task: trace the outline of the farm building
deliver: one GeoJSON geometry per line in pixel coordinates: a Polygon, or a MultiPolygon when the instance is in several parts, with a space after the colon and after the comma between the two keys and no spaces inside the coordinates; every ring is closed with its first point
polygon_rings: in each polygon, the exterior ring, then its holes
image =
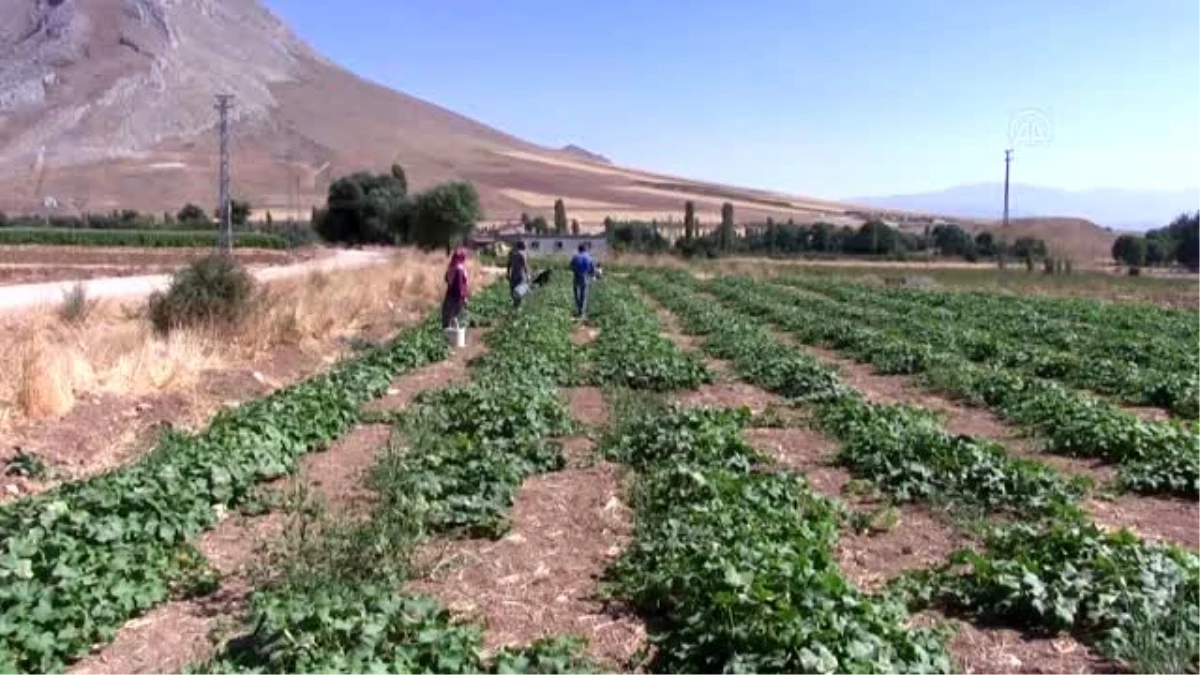
{"type": "Polygon", "coordinates": [[[549,234],[545,235],[528,234],[527,233],[509,235],[502,238],[505,244],[510,246],[518,241],[525,241],[529,255],[546,254],[570,255],[574,253],[580,244],[589,243],[591,247],[591,254],[596,258],[602,257],[608,252],[607,242],[604,236],[594,236],[582,235],[578,236],[549,234]]]}

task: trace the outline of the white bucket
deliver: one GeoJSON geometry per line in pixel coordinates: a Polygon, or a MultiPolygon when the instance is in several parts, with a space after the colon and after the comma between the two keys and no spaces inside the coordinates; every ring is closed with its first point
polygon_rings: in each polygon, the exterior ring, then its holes
{"type": "Polygon", "coordinates": [[[455,322],[445,329],[445,334],[450,345],[454,348],[461,348],[465,347],[466,341],[466,327],[455,322]]]}

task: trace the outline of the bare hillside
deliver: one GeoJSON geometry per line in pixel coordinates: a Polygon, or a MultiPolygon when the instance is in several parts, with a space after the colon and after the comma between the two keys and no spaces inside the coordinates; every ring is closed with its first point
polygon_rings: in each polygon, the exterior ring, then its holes
{"type": "Polygon", "coordinates": [[[0,0],[0,210],[29,211],[175,210],[188,201],[210,208],[215,203],[216,146],[214,95],[224,91],[235,95],[233,166],[235,195],[280,216],[319,204],[332,177],[355,170],[385,170],[393,163],[404,165],[415,189],[450,178],[472,179],[479,188],[489,220],[515,219],[521,212],[548,213],[557,197],[565,199],[570,215],[586,225],[598,225],[604,217],[682,218],[682,201],[692,199],[703,223],[716,222],[722,201],[733,201],[740,219],[773,217],[801,222],[822,219],[851,224],[861,219],[838,203],[680,179],[614,166],[601,156],[571,145],[558,151],[540,147],[414,97],[370,83],[322,58],[256,0],[0,0]]]}

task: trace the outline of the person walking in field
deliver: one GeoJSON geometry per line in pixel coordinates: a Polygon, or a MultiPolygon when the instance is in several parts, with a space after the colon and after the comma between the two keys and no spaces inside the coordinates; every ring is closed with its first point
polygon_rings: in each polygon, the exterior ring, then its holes
{"type": "Polygon", "coordinates": [[[581,318],[585,316],[589,282],[595,271],[595,265],[588,251],[586,242],[579,245],[577,253],[573,256],[570,262],[570,268],[574,276],[574,295],[576,310],[576,316],[581,318]]]}
{"type": "Polygon", "coordinates": [[[528,293],[531,279],[527,261],[525,241],[518,241],[510,252],[508,259],[507,274],[513,306],[515,309],[519,309],[524,297],[528,293]]]}
{"type": "Polygon", "coordinates": [[[463,312],[469,296],[468,277],[465,265],[466,257],[465,251],[459,247],[452,255],[450,263],[445,275],[445,280],[447,285],[442,307],[442,329],[448,328],[455,322],[461,323],[463,312]]]}

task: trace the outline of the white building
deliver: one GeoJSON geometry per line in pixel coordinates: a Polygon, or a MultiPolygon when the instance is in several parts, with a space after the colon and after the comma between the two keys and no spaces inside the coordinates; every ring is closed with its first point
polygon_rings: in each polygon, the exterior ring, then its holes
{"type": "Polygon", "coordinates": [[[531,256],[544,255],[572,255],[577,251],[580,244],[590,244],[590,254],[595,258],[599,259],[605,256],[608,250],[606,238],[602,235],[583,235],[575,236],[567,234],[561,235],[548,234],[542,235],[520,233],[504,236],[503,241],[510,246],[518,241],[525,241],[527,254],[531,256]]]}

